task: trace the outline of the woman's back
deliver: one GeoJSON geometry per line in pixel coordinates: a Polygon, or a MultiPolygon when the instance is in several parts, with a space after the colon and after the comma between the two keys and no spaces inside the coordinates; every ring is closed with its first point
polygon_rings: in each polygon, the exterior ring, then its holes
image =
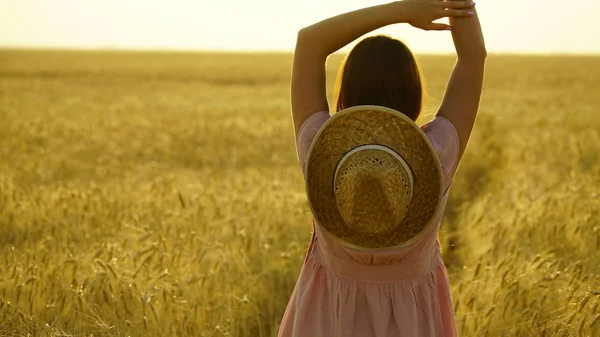
{"type": "MultiPolygon", "coordinates": [[[[452,123],[441,116],[421,128],[431,142],[440,161],[444,178],[444,193],[442,201],[427,231],[414,244],[396,249],[370,250],[350,247],[320,227],[313,220],[313,235],[301,273],[283,318],[279,336],[371,336],[375,337],[400,336],[452,336],[456,335],[446,268],[442,261],[437,235],[445,207],[451,182],[457,165],[459,146],[457,133],[452,123]]],[[[317,132],[329,117],[327,112],[321,111],[308,118],[299,131],[297,143],[299,161],[304,172],[309,147],[317,132]]]]}

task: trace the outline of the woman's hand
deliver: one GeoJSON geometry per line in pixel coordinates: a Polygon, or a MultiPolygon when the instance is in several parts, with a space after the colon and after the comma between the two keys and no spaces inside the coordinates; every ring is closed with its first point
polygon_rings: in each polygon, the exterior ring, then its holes
{"type": "Polygon", "coordinates": [[[432,22],[445,17],[468,17],[473,15],[473,8],[475,3],[471,1],[453,0],[441,1],[443,0],[404,0],[397,3],[401,7],[400,12],[403,17],[402,21],[408,23],[413,26],[425,30],[451,30],[450,25],[432,22]]]}

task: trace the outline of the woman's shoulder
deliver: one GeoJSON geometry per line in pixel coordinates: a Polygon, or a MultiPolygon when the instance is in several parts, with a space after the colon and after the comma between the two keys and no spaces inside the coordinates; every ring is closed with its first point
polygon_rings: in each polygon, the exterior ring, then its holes
{"type": "Polygon", "coordinates": [[[451,121],[444,117],[440,116],[436,116],[433,120],[421,127],[423,131],[431,143],[440,161],[447,187],[450,183],[458,165],[459,147],[459,139],[457,130],[451,121]]]}
{"type": "Polygon", "coordinates": [[[298,139],[302,138],[314,138],[314,137],[320,128],[330,117],[328,110],[322,110],[315,113],[308,117],[300,127],[298,131],[298,139]]]}
{"type": "Polygon", "coordinates": [[[312,142],[318,132],[323,125],[330,117],[328,110],[323,110],[315,113],[308,117],[299,128],[297,137],[296,142],[299,162],[300,162],[303,172],[304,172],[308,154],[309,149],[312,142]]]}
{"type": "Polygon", "coordinates": [[[457,130],[451,121],[443,116],[437,115],[434,119],[429,122],[424,124],[421,128],[428,137],[435,134],[440,133],[453,133],[457,134],[457,130]]]}

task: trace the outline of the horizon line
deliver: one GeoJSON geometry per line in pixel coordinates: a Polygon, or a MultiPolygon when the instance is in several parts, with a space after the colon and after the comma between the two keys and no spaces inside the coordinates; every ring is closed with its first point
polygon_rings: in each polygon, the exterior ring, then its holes
{"type": "MultiPolygon", "coordinates": [[[[254,50],[248,49],[229,49],[207,48],[198,49],[188,48],[159,48],[127,47],[114,47],[110,46],[104,47],[62,46],[20,46],[16,45],[12,46],[0,46],[0,52],[11,51],[24,51],[41,52],[45,51],[64,52],[112,52],[135,53],[194,54],[293,54],[295,50],[283,49],[258,49],[254,50]]],[[[596,56],[600,56],[600,52],[579,52],[557,51],[525,51],[503,50],[488,50],[488,56],[596,56]]],[[[423,51],[413,50],[414,55],[433,56],[451,56],[456,55],[456,52],[448,51],[423,51]]],[[[346,54],[349,50],[342,49],[332,54],[333,55],[346,54]]]]}

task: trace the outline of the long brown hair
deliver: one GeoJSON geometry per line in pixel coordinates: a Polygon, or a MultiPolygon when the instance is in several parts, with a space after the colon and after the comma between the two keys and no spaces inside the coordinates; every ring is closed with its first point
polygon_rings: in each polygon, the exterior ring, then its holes
{"type": "Polygon", "coordinates": [[[336,111],[359,105],[379,105],[397,110],[405,114],[415,122],[419,116],[422,108],[423,92],[421,75],[417,63],[413,54],[403,42],[384,35],[379,35],[366,38],[359,42],[346,56],[338,74],[336,89],[337,94],[336,111]]]}

